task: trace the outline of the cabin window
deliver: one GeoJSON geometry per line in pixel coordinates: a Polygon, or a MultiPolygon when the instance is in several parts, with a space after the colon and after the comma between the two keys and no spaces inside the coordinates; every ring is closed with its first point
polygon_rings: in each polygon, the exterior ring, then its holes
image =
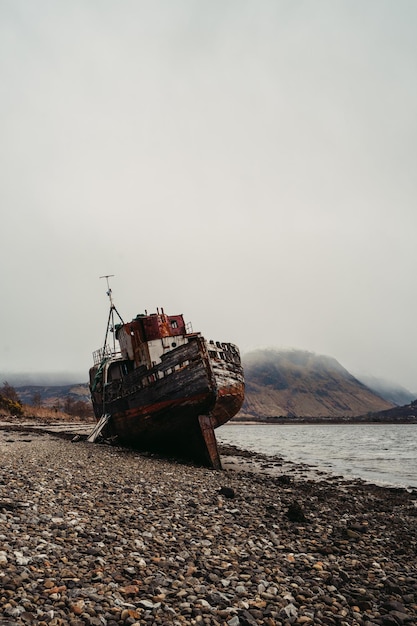
{"type": "Polygon", "coordinates": [[[122,377],[122,373],[121,373],[119,364],[115,364],[109,368],[108,375],[108,381],[111,381],[118,380],[122,377]]]}
{"type": "Polygon", "coordinates": [[[177,346],[176,342],[172,342],[171,346],[174,348],[177,346]]]}
{"type": "Polygon", "coordinates": [[[172,328],[178,328],[178,324],[176,320],[172,320],[171,323],[172,328]]]}

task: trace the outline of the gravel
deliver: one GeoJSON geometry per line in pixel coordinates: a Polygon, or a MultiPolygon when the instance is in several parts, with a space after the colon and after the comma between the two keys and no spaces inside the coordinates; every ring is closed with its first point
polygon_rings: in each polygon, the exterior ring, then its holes
{"type": "Polygon", "coordinates": [[[51,626],[105,626],[150,624],[173,625],[191,624],[237,626],[306,624],[311,625],[385,625],[417,624],[416,491],[384,488],[338,477],[304,478],[296,470],[274,475],[249,470],[251,459],[258,468],[260,455],[246,455],[239,471],[239,451],[223,450],[223,455],[235,454],[234,468],[221,471],[208,470],[116,447],[68,441],[48,434],[18,432],[11,429],[0,432],[0,624],[51,626]]]}

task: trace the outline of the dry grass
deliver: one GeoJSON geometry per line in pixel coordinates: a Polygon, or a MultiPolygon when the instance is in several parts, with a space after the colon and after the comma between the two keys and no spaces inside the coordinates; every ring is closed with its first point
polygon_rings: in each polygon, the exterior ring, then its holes
{"type": "Polygon", "coordinates": [[[44,421],[69,422],[78,422],[82,421],[86,423],[95,423],[95,419],[92,417],[87,418],[74,415],[69,415],[62,411],[49,407],[36,407],[26,404],[22,404],[23,413],[21,418],[32,419],[32,418],[44,421]]]}

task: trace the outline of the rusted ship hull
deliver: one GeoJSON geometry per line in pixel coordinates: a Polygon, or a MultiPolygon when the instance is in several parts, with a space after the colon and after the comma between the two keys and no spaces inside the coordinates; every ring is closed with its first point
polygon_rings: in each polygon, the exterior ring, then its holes
{"type": "MultiPolygon", "coordinates": [[[[107,426],[107,436],[116,436],[119,443],[141,450],[159,453],[181,459],[187,459],[208,467],[221,468],[221,463],[213,430],[230,420],[241,408],[244,397],[244,380],[238,349],[231,344],[208,344],[201,336],[189,337],[188,342],[162,355],[161,362],[150,368],[137,368],[103,385],[94,385],[99,369],[98,365],[90,370],[90,376],[93,405],[97,419],[104,414],[111,416],[107,426]]],[[[126,364],[122,359],[114,359],[106,364],[109,376],[115,370],[122,372],[126,364]]]]}

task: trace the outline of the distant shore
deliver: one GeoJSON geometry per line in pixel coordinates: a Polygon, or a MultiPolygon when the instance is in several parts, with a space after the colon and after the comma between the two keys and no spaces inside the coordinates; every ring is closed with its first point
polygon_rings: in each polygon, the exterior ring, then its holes
{"type": "Polygon", "coordinates": [[[383,418],[363,416],[359,417],[272,417],[259,419],[247,417],[235,417],[228,423],[229,425],[238,424],[263,424],[286,425],[309,424],[417,424],[417,416],[413,416],[408,417],[390,418],[383,418]]]}
{"type": "Polygon", "coordinates": [[[3,617],[15,625],[57,623],[75,626],[102,624],[108,626],[150,624],[237,626],[304,624],[317,625],[380,625],[417,623],[417,541],[416,537],[417,491],[380,487],[328,475],[308,476],[306,467],[222,445],[223,471],[208,470],[117,447],[70,441],[74,431],[51,434],[0,423],[0,521],[3,529],[0,550],[0,598],[3,617]]]}

